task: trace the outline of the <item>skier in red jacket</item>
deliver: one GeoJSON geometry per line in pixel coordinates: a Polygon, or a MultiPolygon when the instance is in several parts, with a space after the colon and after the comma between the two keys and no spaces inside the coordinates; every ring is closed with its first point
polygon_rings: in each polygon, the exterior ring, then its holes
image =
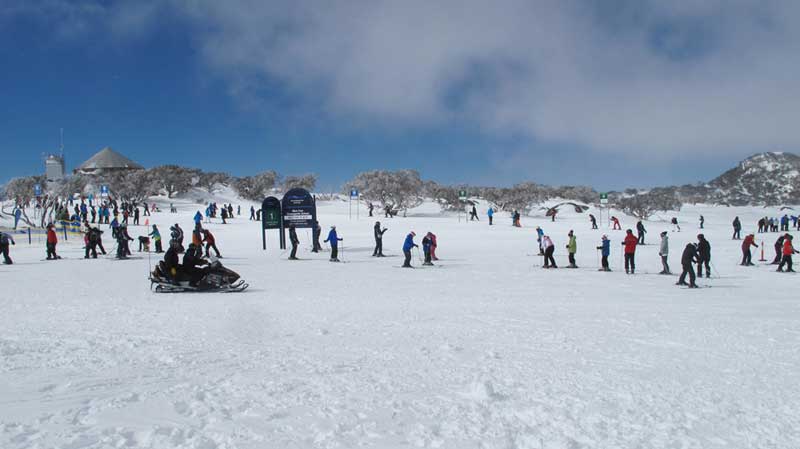
{"type": "Polygon", "coordinates": [[[56,247],[58,240],[55,230],[55,226],[51,223],[47,227],[47,241],[46,245],[47,255],[47,260],[55,260],[61,258],[56,253],[56,247]]]}
{"type": "Polygon", "coordinates": [[[742,248],[743,258],[741,264],[743,266],[753,266],[751,253],[750,248],[752,246],[758,247],[754,240],[755,238],[753,233],[746,236],[742,244],[742,248]]]}
{"type": "Polygon", "coordinates": [[[638,238],[634,235],[631,229],[627,229],[626,236],[621,244],[624,245],[624,258],[625,268],[626,274],[634,274],[635,268],[635,253],[638,242],[638,238]]]}
{"type": "Polygon", "coordinates": [[[775,270],[779,272],[783,272],[783,266],[786,265],[787,267],[786,272],[794,272],[792,265],[792,255],[799,252],[793,248],[792,241],[793,237],[787,233],[785,236],[783,246],[783,257],[777,270],[775,270]]]}

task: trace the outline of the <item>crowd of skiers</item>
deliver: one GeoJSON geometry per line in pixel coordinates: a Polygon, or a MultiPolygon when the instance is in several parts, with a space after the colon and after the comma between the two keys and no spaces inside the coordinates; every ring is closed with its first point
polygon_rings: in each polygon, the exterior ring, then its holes
{"type": "MultiPolygon", "coordinates": [[[[116,244],[116,257],[122,259],[131,256],[130,242],[134,240],[128,232],[129,221],[138,225],[141,209],[145,217],[157,209],[155,205],[110,200],[98,205],[83,201],[70,207],[66,204],[55,206],[56,215],[73,213],[68,219],[83,222],[84,258],[97,258],[98,253],[107,254],[103,242],[103,232],[97,224],[108,224],[116,244]]],[[[204,220],[220,217],[223,223],[241,212],[240,207],[235,210],[232,204],[208,203],[204,214],[198,210],[194,217],[194,227],[188,249],[183,248],[184,231],[177,223],[170,227],[170,237],[165,262],[172,266],[178,254],[190,252],[189,270],[203,263],[203,257],[210,257],[213,249],[215,257],[221,257],[213,232],[203,228],[204,220]]],[[[775,255],[772,264],[777,265],[777,271],[794,272],[792,257],[795,253],[789,228],[800,229],[800,220],[795,216],[785,215],[781,217],[765,217],[758,220],[758,233],[781,232],[774,244],[775,255]]],[[[676,284],[696,288],[696,277],[712,277],[711,245],[701,232],[695,242],[687,243],[681,255],[681,274],[676,284]]],[[[622,263],[627,274],[636,274],[636,248],[645,244],[648,231],[642,221],[638,221],[633,229],[627,229],[621,241],[622,263]]],[[[537,226],[535,231],[540,253],[543,258],[543,268],[551,269],[558,268],[555,258],[556,247],[552,238],[537,226]]],[[[156,253],[163,253],[162,238],[157,225],[153,224],[146,235],[138,236],[139,251],[149,252],[152,242],[156,253]]],[[[423,265],[432,265],[436,261],[437,235],[428,231],[421,240],[423,265]]],[[[51,223],[46,228],[46,260],[61,259],[57,252],[58,238],[55,225],[51,223]]],[[[659,255],[662,267],[660,274],[672,274],[669,264],[669,233],[663,230],[660,234],[659,255]]],[[[611,240],[604,234],[596,248],[600,257],[600,271],[610,271],[611,240]]],[[[344,239],[340,237],[335,226],[331,226],[324,243],[330,244],[330,261],[338,263],[340,247],[344,239]]],[[[567,268],[578,268],[576,258],[578,245],[576,233],[571,229],[566,236],[567,268]]],[[[742,255],[741,266],[752,266],[752,247],[759,248],[753,232],[744,237],[741,246],[742,255]]],[[[402,250],[404,256],[403,267],[412,267],[412,252],[421,247],[415,242],[416,232],[408,233],[403,241],[402,250]]],[[[375,244],[372,257],[385,257],[383,250],[383,238],[388,229],[377,220],[372,228],[375,244]]],[[[9,233],[0,233],[0,251],[4,264],[11,264],[10,247],[16,243],[9,233]]],[[[289,260],[296,260],[300,241],[295,226],[289,225],[289,240],[292,246],[289,260]]],[[[312,252],[317,253],[323,249],[320,243],[322,227],[315,221],[312,230],[312,252]]],[[[732,223],[734,240],[741,239],[742,222],[736,216],[732,223]]],[[[511,214],[513,227],[521,227],[519,210],[511,214]]],[[[622,229],[618,218],[611,216],[610,221],[613,230],[622,229]]],[[[591,229],[598,229],[596,217],[589,213],[591,229]]],[[[470,212],[470,220],[479,220],[477,210],[474,205],[470,212]]],[[[487,209],[489,225],[493,225],[494,209],[487,209]]],[[[251,207],[251,219],[259,219],[260,212],[251,207]]],[[[676,218],[671,219],[673,230],[681,231],[676,218]]],[[[700,229],[704,229],[705,220],[702,214],[699,219],[700,229]]]]}

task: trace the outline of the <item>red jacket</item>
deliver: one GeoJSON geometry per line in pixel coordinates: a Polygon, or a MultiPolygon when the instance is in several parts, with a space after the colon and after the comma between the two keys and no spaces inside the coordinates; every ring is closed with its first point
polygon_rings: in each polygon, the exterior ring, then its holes
{"type": "Polygon", "coordinates": [[[56,244],[58,241],[56,233],[54,229],[50,228],[47,232],[47,243],[56,244]]]}
{"type": "Polygon", "coordinates": [[[790,239],[786,238],[784,241],[783,246],[783,250],[782,252],[784,256],[788,255],[792,255],[795,251],[793,247],[792,242],[790,239]]]}
{"type": "Polygon", "coordinates": [[[754,237],[755,236],[750,235],[746,236],[742,244],[742,250],[749,250],[750,246],[758,246],[754,241],[754,237]]]}
{"type": "Polygon", "coordinates": [[[203,241],[204,241],[210,244],[215,244],[215,239],[213,235],[207,229],[204,233],[204,237],[203,241]]]}
{"type": "Polygon", "coordinates": [[[631,233],[626,236],[623,242],[625,246],[624,252],[627,254],[634,254],[638,243],[638,238],[631,233]]]}

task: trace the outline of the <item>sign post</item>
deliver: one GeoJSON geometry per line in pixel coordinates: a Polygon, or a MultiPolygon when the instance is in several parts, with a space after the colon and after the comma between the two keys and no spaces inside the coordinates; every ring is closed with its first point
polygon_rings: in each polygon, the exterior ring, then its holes
{"type": "Polygon", "coordinates": [[[281,249],[286,249],[285,232],[285,228],[290,225],[294,225],[295,228],[309,228],[314,229],[317,219],[316,205],[314,197],[305,189],[301,188],[295,188],[287,191],[281,202],[282,217],[280,226],[281,232],[281,249]]]}
{"type": "Polygon", "coordinates": [[[35,184],[34,187],[34,195],[36,198],[36,206],[34,210],[34,219],[38,219],[38,215],[39,209],[40,199],[42,195],[42,189],[40,184],[35,184]]]}
{"type": "MultiPolygon", "coordinates": [[[[607,208],[608,200],[608,193],[601,193],[599,194],[600,198],[601,211],[600,215],[601,221],[601,226],[602,224],[602,208],[607,208]]],[[[608,223],[609,221],[610,223],[610,215],[609,214],[608,223]]],[[[608,210],[608,213],[610,214],[610,210],[608,210]]]]}
{"type": "Polygon", "coordinates": [[[264,199],[262,203],[262,245],[264,250],[266,250],[266,231],[269,229],[282,229],[282,220],[281,203],[276,197],[271,196],[264,199]]]}
{"type": "MultiPolygon", "coordinates": [[[[465,213],[465,222],[468,221],[467,216],[467,212],[466,210],[467,206],[466,201],[468,197],[468,194],[466,190],[459,190],[458,194],[459,198],[459,201],[464,204],[462,204],[462,208],[465,213]]],[[[458,217],[460,223],[460,213],[459,211],[458,217]]]]}
{"type": "Polygon", "coordinates": [[[357,210],[357,220],[359,217],[359,207],[358,203],[359,193],[357,189],[351,189],[350,194],[349,214],[349,218],[352,219],[352,203],[354,199],[356,200],[357,210]]]}

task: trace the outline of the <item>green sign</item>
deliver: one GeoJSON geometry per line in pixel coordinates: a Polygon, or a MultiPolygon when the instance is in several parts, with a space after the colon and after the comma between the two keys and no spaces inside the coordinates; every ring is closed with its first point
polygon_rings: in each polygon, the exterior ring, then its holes
{"type": "Polygon", "coordinates": [[[279,210],[274,209],[265,211],[265,217],[264,219],[267,229],[278,228],[280,227],[280,214],[279,210]]]}
{"type": "Polygon", "coordinates": [[[467,198],[467,191],[465,190],[460,190],[459,193],[459,199],[463,199],[462,200],[467,198]]]}
{"type": "Polygon", "coordinates": [[[608,198],[608,194],[606,193],[600,193],[600,199],[606,199],[608,198]]]}

